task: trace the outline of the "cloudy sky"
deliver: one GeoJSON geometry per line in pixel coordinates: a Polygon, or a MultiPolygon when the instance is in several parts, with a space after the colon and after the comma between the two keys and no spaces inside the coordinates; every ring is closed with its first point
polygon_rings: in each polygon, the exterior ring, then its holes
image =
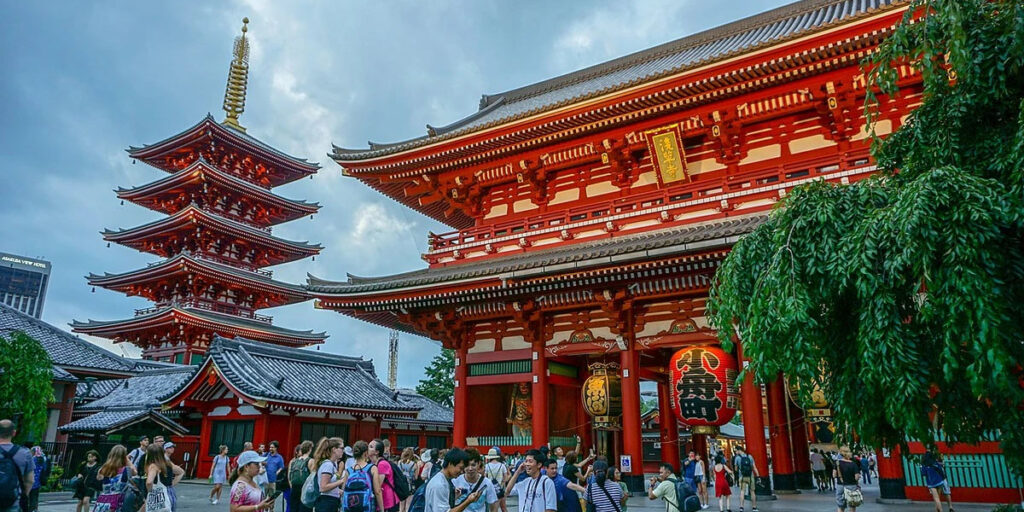
{"type": "MultiPolygon", "coordinates": [[[[222,120],[221,102],[232,44],[243,16],[249,16],[252,49],[246,113],[240,118],[248,133],[289,154],[320,162],[324,169],[316,177],[274,189],[280,195],[323,203],[319,215],[274,228],[279,237],[320,242],[327,248],[315,261],[305,260],[272,268],[277,279],[304,283],[306,272],[329,279],[343,279],[347,273],[369,277],[422,268],[427,233],[451,230],[405,208],[340,173],[340,168],[326,156],[331,146],[364,147],[367,141],[388,142],[423,135],[426,123],[442,126],[474,112],[481,94],[499,92],[549,78],[782,5],[786,0],[699,0],[525,1],[464,0],[325,2],[251,0],[231,2],[126,2],[0,2],[0,251],[48,259],[54,266],[43,319],[65,329],[71,320],[124,318],[150,303],[102,289],[92,294],[83,277],[90,272],[123,272],[156,261],[157,257],[101,241],[100,229],[130,227],[156,219],[159,215],[129,203],[122,207],[111,189],[143,184],[165,175],[143,164],[133,165],[123,149],[159,141],[194,124],[209,111],[222,120]]],[[[373,359],[382,378],[386,375],[387,331],[304,303],[265,311],[284,327],[327,331],[331,336],[321,350],[373,359]]],[[[422,376],[422,367],[440,349],[427,339],[402,334],[398,384],[412,387],[422,376]]],[[[139,350],[95,339],[96,343],[134,356],[139,350]]]]}

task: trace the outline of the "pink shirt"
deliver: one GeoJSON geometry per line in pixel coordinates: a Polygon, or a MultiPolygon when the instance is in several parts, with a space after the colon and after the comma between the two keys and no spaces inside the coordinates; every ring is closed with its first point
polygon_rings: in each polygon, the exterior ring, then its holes
{"type": "Polygon", "coordinates": [[[394,488],[394,475],[391,466],[386,460],[380,459],[376,465],[378,473],[384,476],[384,482],[382,485],[382,499],[385,510],[389,509],[397,505],[400,501],[394,488]]]}
{"type": "Polygon", "coordinates": [[[263,494],[260,488],[252,487],[240,479],[233,484],[230,493],[230,505],[246,506],[257,505],[262,502],[263,494]]]}

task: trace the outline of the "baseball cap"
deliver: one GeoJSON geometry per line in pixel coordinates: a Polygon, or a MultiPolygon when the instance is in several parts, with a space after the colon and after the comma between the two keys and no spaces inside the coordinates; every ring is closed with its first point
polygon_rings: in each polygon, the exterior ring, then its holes
{"type": "Polygon", "coordinates": [[[495,448],[491,448],[488,452],[485,458],[488,460],[491,460],[500,458],[499,451],[495,448]]]}
{"type": "Polygon", "coordinates": [[[164,449],[166,450],[172,448],[174,448],[176,445],[172,442],[166,442],[164,445],[164,449]]]}
{"type": "Polygon", "coordinates": [[[262,457],[258,455],[255,451],[249,450],[250,451],[245,451],[240,454],[237,460],[238,466],[241,467],[246,465],[250,463],[258,463],[266,461],[266,457],[262,457]]]}

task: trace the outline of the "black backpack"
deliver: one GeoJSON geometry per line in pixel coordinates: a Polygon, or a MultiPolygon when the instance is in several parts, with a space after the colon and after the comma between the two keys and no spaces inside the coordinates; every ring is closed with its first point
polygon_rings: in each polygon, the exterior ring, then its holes
{"type": "Polygon", "coordinates": [[[0,509],[5,510],[12,507],[17,503],[20,490],[23,486],[21,473],[14,459],[19,450],[19,446],[15,445],[6,450],[0,450],[0,509]]]}
{"type": "Polygon", "coordinates": [[[668,479],[674,484],[678,503],[671,503],[681,512],[696,512],[701,510],[701,503],[699,498],[691,485],[684,480],[668,479]]]}
{"type": "Polygon", "coordinates": [[[406,478],[400,467],[395,462],[388,460],[384,460],[391,467],[391,480],[385,479],[385,484],[391,486],[400,501],[403,501],[413,494],[409,484],[408,478],[406,478]]]}
{"type": "Polygon", "coordinates": [[[739,468],[740,476],[747,477],[752,476],[753,468],[753,464],[750,455],[745,455],[740,458],[739,468]]]}

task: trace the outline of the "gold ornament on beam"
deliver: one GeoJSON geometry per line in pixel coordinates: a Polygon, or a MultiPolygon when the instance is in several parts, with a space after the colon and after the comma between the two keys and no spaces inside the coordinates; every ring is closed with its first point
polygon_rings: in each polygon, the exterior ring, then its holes
{"type": "Polygon", "coordinates": [[[246,37],[248,18],[244,17],[241,30],[242,34],[234,40],[233,60],[231,61],[223,105],[226,116],[222,124],[244,132],[245,128],[239,124],[238,118],[244,111],[248,75],[249,43],[246,37]]]}

